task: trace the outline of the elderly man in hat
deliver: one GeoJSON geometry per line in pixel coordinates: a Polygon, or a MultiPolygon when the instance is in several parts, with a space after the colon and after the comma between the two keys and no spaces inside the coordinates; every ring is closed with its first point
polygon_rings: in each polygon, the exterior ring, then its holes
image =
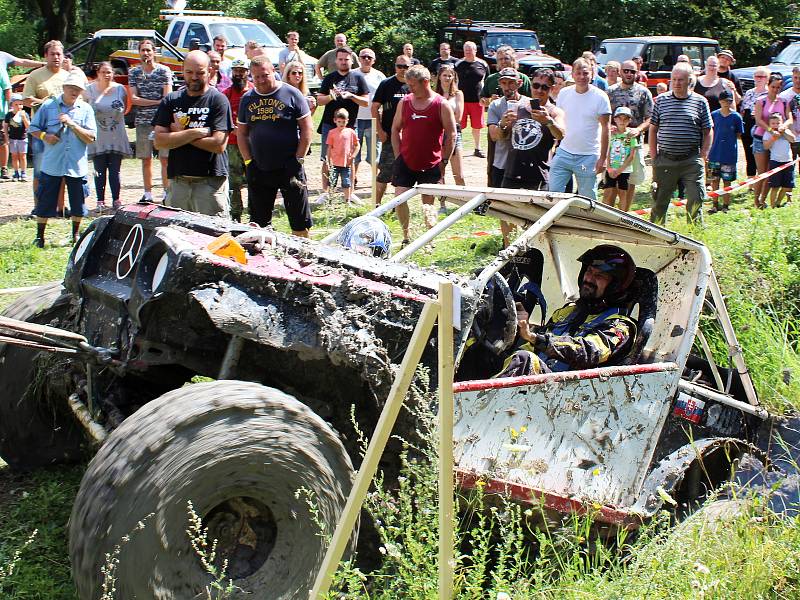
{"type": "Polygon", "coordinates": [[[65,79],[61,95],[45,100],[31,121],[30,134],[44,143],[44,147],[38,184],[37,204],[34,213],[37,220],[37,235],[33,245],[44,248],[44,234],[48,219],[57,216],[57,205],[62,179],[65,183],[70,203],[72,226],[72,242],[77,241],[81,219],[85,213],[85,199],[88,173],[87,146],[95,140],[97,131],[93,108],[81,99],[82,92],[86,89],[84,78],[72,73],[65,79]]]}

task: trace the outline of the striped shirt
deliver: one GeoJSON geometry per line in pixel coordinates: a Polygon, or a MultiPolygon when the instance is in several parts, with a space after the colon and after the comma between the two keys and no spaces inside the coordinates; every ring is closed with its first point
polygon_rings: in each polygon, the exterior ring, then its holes
{"type": "Polygon", "coordinates": [[[705,98],[695,93],[690,93],[687,98],[676,98],[671,91],[658,96],[653,110],[651,124],[657,126],[657,140],[659,153],[664,152],[674,155],[686,155],[698,151],[702,145],[703,131],[713,127],[708,103],[705,98]]]}

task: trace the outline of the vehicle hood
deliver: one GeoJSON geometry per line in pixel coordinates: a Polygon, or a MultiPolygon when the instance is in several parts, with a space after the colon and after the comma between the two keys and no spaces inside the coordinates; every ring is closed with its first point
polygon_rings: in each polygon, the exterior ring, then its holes
{"type": "MultiPolygon", "coordinates": [[[[244,48],[239,47],[227,48],[225,54],[225,58],[229,60],[242,59],[246,59],[245,51],[244,48]]],[[[279,54],[284,47],[270,47],[268,46],[264,48],[270,60],[274,65],[278,65],[279,61],[279,54]]],[[[316,59],[306,54],[305,57],[305,64],[314,66],[316,63],[316,59]]]]}
{"type": "Polygon", "coordinates": [[[518,62],[530,65],[531,64],[552,64],[554,63],[561,64],[561,62],[558,58],[541,52],[521,50],[517,50],[516,54],[518,62]]]}
{"type": "MultiPolygon", "coordinates": [[[[781,63],[771,63],[765,66],[772,72],[777,72],[782,74],[785,82],[787,80],[791,81],[792,70],[794,65],[788,65],[781,63]]],[[[757,67],[755,65],[750,67],[745,67],[734,69],[731,71],[741,79],[749,80],[753,80],[754,72],[757,67]]]]}

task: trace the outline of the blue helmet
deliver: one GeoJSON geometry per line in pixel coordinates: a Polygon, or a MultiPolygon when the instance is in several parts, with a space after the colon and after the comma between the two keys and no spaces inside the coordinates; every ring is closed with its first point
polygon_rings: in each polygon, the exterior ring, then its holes
{"type": "Polygon", "coordinates": [[[391,235],[385,223],[377,217],[366,215],[352,220],[341,230],[336,239],[337,243],[349,249],[366,255],[383,258],[388,258],[391,253],[391,235]]]}

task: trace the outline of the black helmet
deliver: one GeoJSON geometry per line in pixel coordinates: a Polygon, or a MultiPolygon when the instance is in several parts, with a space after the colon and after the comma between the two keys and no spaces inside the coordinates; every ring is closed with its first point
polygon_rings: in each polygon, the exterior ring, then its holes
{"type": "Polygon", "coordinates": [[[582,254],[578,259],[582,264],[578,279],[579,288],[582,283],[585,272],[588,267],[592,266],[612,276],[612,281],[605,293],[604,299],[608,305],[623,300],[627,291],[634,279],[636,271],[634,261],[628,253],[620,248],[612,245],[599,245],[582,254]]]}

